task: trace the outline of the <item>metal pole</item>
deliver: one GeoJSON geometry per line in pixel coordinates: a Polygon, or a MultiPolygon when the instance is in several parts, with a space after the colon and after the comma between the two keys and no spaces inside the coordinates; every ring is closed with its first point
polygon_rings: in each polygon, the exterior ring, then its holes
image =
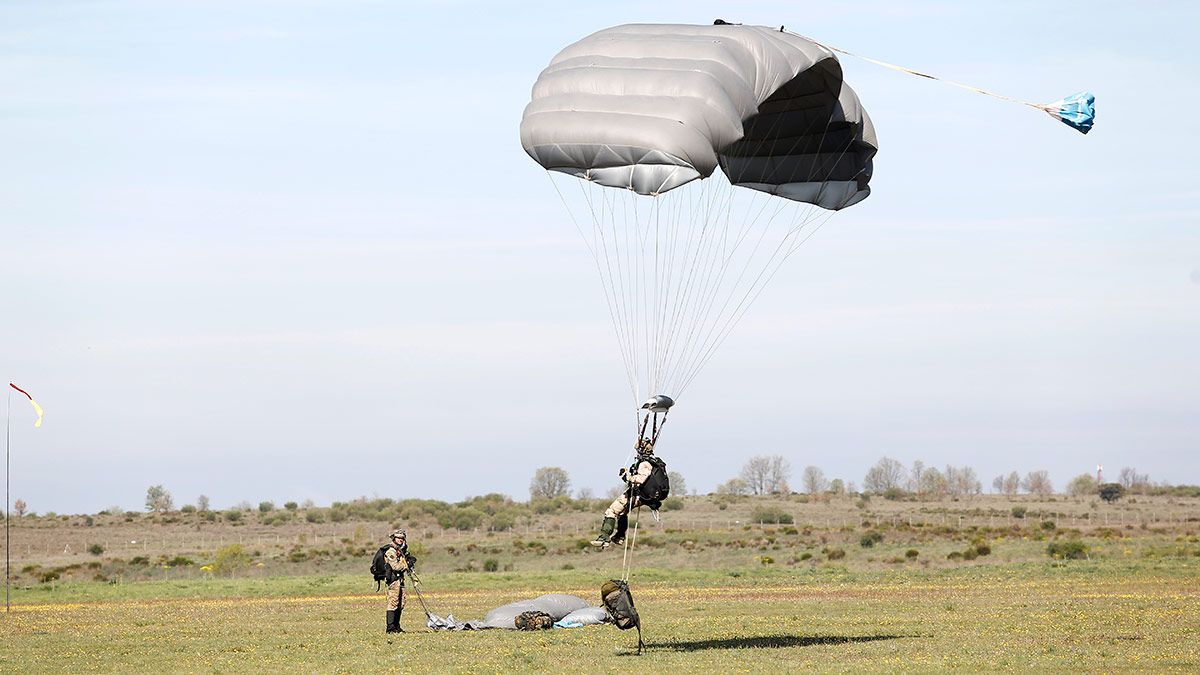
{"type": "Polygon", "coordinates": [[[11,415],[11,390],[7,395],[6,434],[6,488],[5,521],[6,563],[5,567],[6,587],[6,613],[11,611],[10,598],[10,556],[11,552],[10,535],[11,512],[10,507],[10,437],[11,415]]]}

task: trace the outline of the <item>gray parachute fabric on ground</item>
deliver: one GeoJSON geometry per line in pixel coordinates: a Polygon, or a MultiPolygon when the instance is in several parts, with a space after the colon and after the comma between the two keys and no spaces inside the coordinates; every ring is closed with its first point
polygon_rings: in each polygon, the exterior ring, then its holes
{"type": "Polygon", "coordinates": [[[607,611],[602,607],[585,607],[585,608],[574,611],[564,617],[555,624],[558,627],[575,627],[591,625],[597,625],[610,622],[610,618],[607,611]]]}
{"type": "Polygon", "coordinates": [[[630,24],[602,30],[563,49],[537,79],[521,122],[521,142],[527,153],[545,169],[567,173],[609,187],[626,188],[644,195],[658,195],[696,179],[709,177],[719,165],[733,184],[833,210],[843,209],[867,197],[877,143],[872,123],[852,89],[843,83],[840,63],[830,50],[805,38],[764,27],[630,24]]]}
{"type": "Polygon", "coordinates": [[[488,612],[482,622],[473,622],[471,626],[492,628],[515,629],[515,618],[524,611],[539,611],[548,614],[555,621],[559,621],[573,612],[590,607],[588,602],[577,596],[565,594],[546,594],[534,599],[515,602],[498,607],[488,612]]]}

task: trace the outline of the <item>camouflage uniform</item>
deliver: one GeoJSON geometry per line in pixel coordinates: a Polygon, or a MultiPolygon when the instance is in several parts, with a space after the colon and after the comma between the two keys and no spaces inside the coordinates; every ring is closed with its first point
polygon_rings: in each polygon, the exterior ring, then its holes
{"type": "MultiPolygon", "coordinates": [[[[604,514],[605,518],[616,518],[628,514],[632,507],[637,507],[637,501],[634,497],[634,503],[630,505],[630,494],[631,490],[627,489],[618,496],[610,505],[604,514]]],[[[635,464],[636,472],[627,474],[627,480],[630,487],[635,488],[643,483],[650,475],[653,469],[651,462],[639,459],[635,464]]]]}
{"type": "Polygon", "coordinates": [[[628,513],[639,504],[638,498],[633,495],[652,473],[655,466],[647,460],[653,453],[639,451],[638,458],[628,470],[623,468],[621,474],[627,483],[627,488],[613,501],[605,512],[600,534],[590,544],[603,548],[609,545],[623,543],[628,521],[628,513]]]}
{"type": "Polygon", "coordinates": [[[387,578],[387,626],[386,633],[403,632],[399,625],[400,618],[404,607],[404,573],[410,570],[408,562],[399,545],[395,544],[394,537],[392,543],[385,552],[384,559],[389,571],[387,578]]]}

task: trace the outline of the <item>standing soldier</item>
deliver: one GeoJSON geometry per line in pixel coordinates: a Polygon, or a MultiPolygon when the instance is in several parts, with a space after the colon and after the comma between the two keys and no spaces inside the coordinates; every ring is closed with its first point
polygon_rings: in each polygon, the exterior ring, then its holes
{"type": "Polygon", "coordinates": [[[384,553],[385,571],[385,582],[387,586],[387,594],[386,633],[398,633],[403,632],[400,626],[400,620],[404,605],[404,573],[412,571],[407,547],[405,530],[399,529],[391,533],[391,544],[384,553]]]}

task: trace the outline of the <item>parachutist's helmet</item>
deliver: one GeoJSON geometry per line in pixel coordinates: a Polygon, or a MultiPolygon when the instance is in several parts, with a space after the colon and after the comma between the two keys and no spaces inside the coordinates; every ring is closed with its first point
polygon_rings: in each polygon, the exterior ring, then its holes
{"type": "Polygon", "coordinates": [[[403,529],[397,529],[391,533],[390,538],[393,540],[397,539],[406,540],[406,531],[403,529]]]}

